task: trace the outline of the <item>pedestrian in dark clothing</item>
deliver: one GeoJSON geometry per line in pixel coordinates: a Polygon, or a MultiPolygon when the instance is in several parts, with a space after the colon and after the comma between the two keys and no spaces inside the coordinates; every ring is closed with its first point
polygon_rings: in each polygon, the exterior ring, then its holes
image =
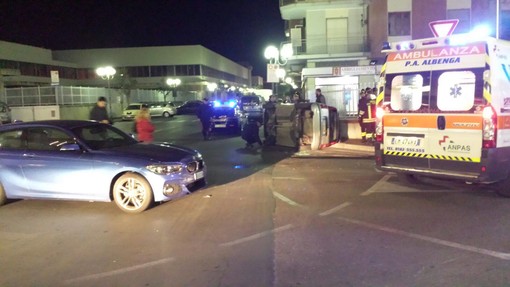
{"type": "Polygon", "coordinates": [[[369,115],[369,108],[370,102],[369,95],[366,90],[361,90],[360,95],[360,97],[358,103],[358,121],[360,125],[362,142],[367,142],[367,132],[369,131],[371,118],[370,120],[369,115]]]}
{"type": "Polygon", "coordinates": [[[197,111],[197,116],[200,120],[202,125],[202,133],[204,140],[208,140],[210,139],[211,127],[211,119],[214,115],[214,111],[212,106],[207,98],[204,98],[203,102],[199,107],[197,111]]]}
{"type": "Polygon", "coordinates": [[[258,143],[260,147],[261,145],[262,147],[262,142],[259,135],[259,128],[261,124],[259,121],[253,118],[248,118],[247,122],[244,124],[242,133],[242,137],[246,142],[246,148],[252,148],[254,143],[258,143]]]}
{"type": "Polygon", "coordinates": [[[90,113],[90,120],[91,120],[103,123],[111,123],[110,118],[109,120],[108,114],[106,108],[106,98],[104,97],[99,97],[97,102],[95,106],[93,108],[90,113]]]}
{"type": "Polygon", "coordinates": [[[320,103],[326,105],[326,100],[324,95],[322,94],[321,89],[317,88],[316,91],[316,103],[320,103]]]}
{"type": "Polygon", "coordinates": [[[275,130],[276,122],[276,96],[272,95],[271,95],[268,102],[264,105],[264,133],[265,143],[268,145],[274,145],[276,142],[276,134],[275,130]]]}

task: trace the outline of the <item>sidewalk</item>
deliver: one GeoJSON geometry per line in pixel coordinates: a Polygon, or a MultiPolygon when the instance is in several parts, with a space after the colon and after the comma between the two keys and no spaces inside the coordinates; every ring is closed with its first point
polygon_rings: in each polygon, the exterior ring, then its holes
{"type": "Polygon", "coordinates": [[[370,158],[374,156],[374,146],[371,144],[362,143],[360,139],[350,139],[344,142],[340,142],[327,147],[320,150],[302,150],[296,153],[291,157],[298,158],[361,158],[370,158]]]}

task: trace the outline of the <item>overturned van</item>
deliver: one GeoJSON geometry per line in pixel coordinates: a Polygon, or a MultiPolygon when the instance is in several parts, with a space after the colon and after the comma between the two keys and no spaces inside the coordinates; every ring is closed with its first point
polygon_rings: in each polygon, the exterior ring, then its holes
{"type": "Polygon", "coordinates": [[[468,181],[478,183],[493,183],[499,193],[510,197],[510,42],[487,37],[475,38],[466,35],[452,36],[417,40],[391,44],[386,47],[387,57],[381,72],[381,77],[377,99],[376,146],[376,167],[381,170],[395,172],[405,181],[413,181],[417,175],[423,175],[468,181]]]}

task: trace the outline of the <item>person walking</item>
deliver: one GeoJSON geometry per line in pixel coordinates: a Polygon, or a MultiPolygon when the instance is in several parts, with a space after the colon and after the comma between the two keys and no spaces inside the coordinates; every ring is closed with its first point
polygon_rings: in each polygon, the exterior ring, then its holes
{"type": "Polygon", "coordinates": [[[149,110],[147,107],[142,107],[142,108],[138,113],[135,118],[136,131],[137,131],[138,136],[138,140],[144,143],[151,143],[153,140],[153,133],[155,129],[154,126],[151,121],[151,118],[149,110]]]}
{"type": "Polygon", "coordinates": [[[326,105],[326,101],[325,97],[322,93],[320,88],[317,88],[316,91],[316,103],[320,103],[326,105]]]}
{"type": "Polygon", "coordinates": [[[206,140],[210,140],[211,126],[211,119],[214,115],[213,107],[212,106],[208,99],[209,98],[204,98],[202,103],[199,107],[197,111],[197,117],[200,119],[202,127],[202,131],[203,139],[206,140]]]}
{"type": "Polygon", "coordinates": [[[95,121],[108,124],[111,123],[110,118],[109,120],[108,114],[106,108],[106,98],[102,96],[100,97],[99,97],[97,102],[90,112],[89,119],[95,121]]]}

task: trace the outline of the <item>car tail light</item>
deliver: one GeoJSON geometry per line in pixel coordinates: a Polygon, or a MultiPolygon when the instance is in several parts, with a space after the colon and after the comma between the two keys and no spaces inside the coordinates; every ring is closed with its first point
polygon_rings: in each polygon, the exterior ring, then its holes
{"type": "Polygon", "coordinates": [[[383,136],[384,132],[383,125],[383,117],[385,112],[383,108],[384,107],[377,107],[376,112],[376,127],[375,134],[377,142],[382,143],[383,141],[383,136]]]}
{"type": "Polygon", "coordinates": [[[497,131],[497,115],[492,106],[486,106],[483,110],[483,148],[492,148],[496,147],[497,131]]]}

